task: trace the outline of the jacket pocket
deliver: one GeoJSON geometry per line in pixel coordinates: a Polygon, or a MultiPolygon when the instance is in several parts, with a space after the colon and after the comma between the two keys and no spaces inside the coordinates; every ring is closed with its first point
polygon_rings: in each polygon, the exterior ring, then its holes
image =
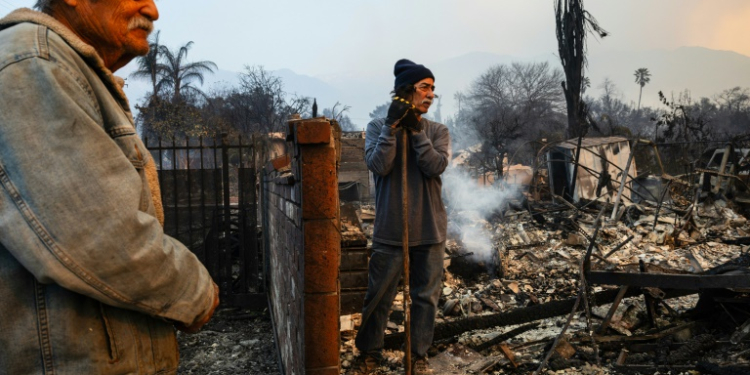
{"type": "Polygon", "coordinates": [[[111,137],[131,163],[141,179],[143,186],[139,206],[139,210],[143,212],[149,212],[149,206],[151,203],[151,195],[146,175],[146,165],[150,160],[150,155],[148,150],[138,137],[134,129],[129,125],[121,125],[109,129],[109,133],[111,137]]]}
{"type": "Polygon", "coordinates": [[[145,154],[148,152],[139,140],[135,130],[129,125],[124,125],[120,126],[116,126],[110,129],[109,130],[109,135],[119,147],[123,153],[130,161],[137,170],[142,171],[147,161],[145,154]]]}
{"type": "Polygon", "coordinates": [[[109,316],[106,310],[105,304],[99,303],[100,310],[102,321],[104,328],[104,332],[107,339],[109,356],[109,363],[112,364],[118,362],[120,358],[117,339],[115,331],[112,327],[109,316]]]}
{"type": "Polygon", "coordinates": [[[154,370],[158,373],[170,373],[177,369],[179,361],[179,349],[173,325],[165,322],[161,320],[148,317],[145,317],[148,321],[149,332],[150,336],[152,352],[154,363],[154,370]]]}

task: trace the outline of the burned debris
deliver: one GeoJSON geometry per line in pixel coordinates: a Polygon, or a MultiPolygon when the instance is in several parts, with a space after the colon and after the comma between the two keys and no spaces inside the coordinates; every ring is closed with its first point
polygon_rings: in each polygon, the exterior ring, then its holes
{"type": "MultiPolygon", "coordinates": [[[[436,374],[486,374],[525,373],[549,374],[682,373],[730,374],[750,372],[750,228],[747,218],[747,149],[734,146],[707,153],[713,160],[695,165],[689,173],[671,176],[659,156],[659,148],[651,142],[614,137],[576,140],[546,145],[539,151],[535,166],[513,166],[516,172],[497,179],[463,165],[455,166],[445,174],[446,204],[449,211],[449,239],[447,243],[442,291],[430,363],[436,374]],[[470,185],[453,184],[458,180],[470,185]]],[[[402,372],[403,314],[400,294],[394,303],[385,339],[387,363],[380,369],[384,374],[402,372]]],[[[359,317],[356,312],[342,316],[341,373],[348,373],[357,354],[353,340],[359,317]]],[[[341,215],[353,218],[345,228],[352,238],[367,238],[367,227],[373,211],[366,201],[355,203],[354,214],[341,215]]]]}

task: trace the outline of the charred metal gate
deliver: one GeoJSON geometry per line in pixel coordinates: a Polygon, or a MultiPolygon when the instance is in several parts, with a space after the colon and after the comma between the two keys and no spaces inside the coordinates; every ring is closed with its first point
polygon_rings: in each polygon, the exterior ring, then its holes
{"type": "Polygon", "coordinates": [[[261,253],[258,246],[257,223],[257,205],[254,139],[248,144],[240,137],[231,140],[225,134],[219,138],[182,138],[166,140],[144,138],[144,142],[151,153],[158,169],[162,200],[165,216],[165,233],[177,239],[187,246],[206,267],[221,291],[220,301],[225,305],[263,308],[267,306],[261,253]]]}

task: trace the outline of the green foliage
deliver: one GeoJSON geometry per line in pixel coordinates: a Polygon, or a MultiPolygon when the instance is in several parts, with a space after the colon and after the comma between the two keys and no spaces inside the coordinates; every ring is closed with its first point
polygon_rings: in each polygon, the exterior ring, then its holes
{"type": "Polygon", "coordinates": [[[640,68],[636,70],[634,74],[635,78],[635,83],[639,84],[639,85],[642,89],[646,84],[650,82],[650,77],[651,75],[648,69],[649,68],[640,68]]]}
{"type": "Polygon", "coordinates": [[[196,137],[200,136],[207,137],[214,137],[231,130],[226,124],[214,122],[207,114],[203,107],[195,105],[191,100],[175,102],[157,97],[153,97],[145,107],[138,106],[139,114],[135,123],[139,125],[142,136],[154,139],[158,137],[165,139],[185,136],[196,137]]]}
{"type": "Polygon", "coordinates": [[[199,136],[214,135],[224,127],[216,124],[208,125],[206,114],[202,109],[201,99],[205,96],[203,92],[193,85],[195,81],[203,85],[205,73],[214,73],[217,65],[210,61],[187,62],[187,55],[194,42],[190,42],[173,51],[159,42],[160,32],[156,32],[151,40],[149,54],[137,58],[139,69],[130,75],[134,78],[151,80],[152,90],[144,100],[144,104],[135,106],[140,112],[135,121],[143,136],[169,138],[180,135],[199,136]]]}
{"type": "Polygon", "coordinates": [[[182,96],[187,94],[198,95],[203,95],[203,92],[194,86],[192,82],[197,81],[202,85],[204,82],[204,75],[207,73],[213,73],[217,68],[216,64],[210,61],[187,62],[186,57],[194,42],[190,41],[175,51],[171,50],[165,46],[161,46],[160,51],[161,62],[156,67],[159,77],[160,77],[156,85],[157,91],[162,90],[166,90],[172,93],[172,102],[178,102],[182,100],[182,96]]]}
{"type": "Polygon", "coordinates": [[[159,82],[160,74],[158,67],[162,47],[160,43],[160,30],[150,36],[149,47],[149,52],[145,55],[137,58],[138,69],[135,72],[131,73],[131,77],[138,79],[147,79],[151,81],[152,87],[151,97],[155,97],[159,95],[157,84],[159,82]]]}
{"type": "Polygon", "coordinates": [[[635,77],[635,81],[640,87],[639,97],[638,104],[638,108],[640,108],[642,94],[643,88],[646,84],[650,82],[650,73],[647,68],[639,68],[634,72],[635,77]]]}

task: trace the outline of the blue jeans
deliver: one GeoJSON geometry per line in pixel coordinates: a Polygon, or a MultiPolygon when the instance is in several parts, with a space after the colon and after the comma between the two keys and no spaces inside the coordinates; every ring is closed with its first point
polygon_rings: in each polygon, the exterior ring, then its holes
{"type": "MultiPolygon", "coordinates": [[[[369,270],[368,289],[365,298],[361,324],[355,340],[356,347],[363,353],[379,352],[383,349],[384,335],[389,315],[403,269],[403,252],[402,247],[373,242],[369,270]]],[[[432,342],[438,301],[441,289],[445,243],[414,246],[410,247],[410,293],[412,302],[411,307],[411,350],[416,356],[424,357],[432,342]]]]}

